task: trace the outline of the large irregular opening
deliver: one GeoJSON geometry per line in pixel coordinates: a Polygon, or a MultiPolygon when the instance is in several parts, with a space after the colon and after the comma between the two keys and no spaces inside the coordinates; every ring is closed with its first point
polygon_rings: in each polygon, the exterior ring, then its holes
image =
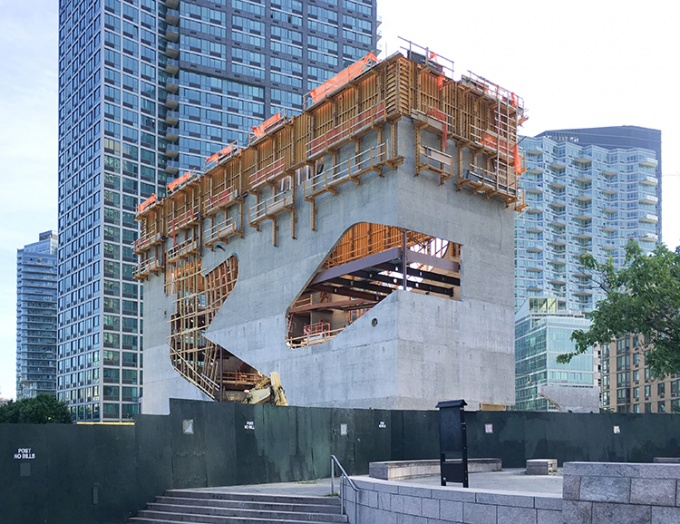
{"type": "Polygon", "coordinates": [[[205,337],[205,332],[217,313],[236,285],[238,274],[238,262],[236,257],[232,256],[219,265],[204,277],[201,272],[201,259],[194,257],[181,258],[165,272],[165,291],[168,296],[173,296],[175,309],[170,319],[171,331],[169,339],[171,364],[181,375],[204,392],[214,400],[221,401],[239,401],[245,398],[244,390],[252,388],[264,378],[259,372],[221,346],[212,342],[205,337]]]}
{"type": "Polygon", "coordinates": [[[461,245],[451,241],[401,228],[371,223],[360,223],[352,226],[341,238],[297,299],[288,309],[288,317],[286,342],[288,347],[295,348],[322,343],[333,338],[394,291],[401,290],[460,300],[460,261],[461,245]]]}

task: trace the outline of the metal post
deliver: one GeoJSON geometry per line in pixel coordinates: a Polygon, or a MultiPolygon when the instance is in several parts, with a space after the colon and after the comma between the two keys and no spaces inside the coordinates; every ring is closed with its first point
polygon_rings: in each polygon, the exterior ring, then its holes
{"type": "Polygon", "coordinates": [[[331,494],[332,496],[335,492],[334,488],[335,470],[335,465],[332,456],[330,460],[331,464],[331,494]]]}
{"type": "Polygon", "coordinates": [[[345,481],[344,476],[343,476],[340,481],[340,492],[341,508],[341,512],[344,516],[345,512],[345,490],[344,485],[345,481]]]}

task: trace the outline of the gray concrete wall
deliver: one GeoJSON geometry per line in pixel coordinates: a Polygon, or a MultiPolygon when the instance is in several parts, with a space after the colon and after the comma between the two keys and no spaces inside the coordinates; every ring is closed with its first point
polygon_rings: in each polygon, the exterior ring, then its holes
{"type": "Polygon", "coordinates": [[[563,484],[563,516],[565,524],[592,524],[608,522],[626,524],[667,524],[680,522],[680,464],[649,464],[573,462],[565,464],[563,484]]]}
{"type": "Polygon", "coordinates": [[[352,478],[359,491],[355,491],[346,485],[344,490],[348,500],[346,511],[351,524],[366,523],[397,524],[405,523],[422,524],[504,524],[508,523],[521,524],[562,524],[562,498],[536,494],[525,494],[465,488],[409,485],[374,479],[352,478]]]}
{"type": "MultiPolygon", "coordinates": [[[[203,265],[205,274],[234,253],[239,261],[238,283],[208,330],[207,337],[263,373],[279,372],[290,403],[295,405],[387,408],[392,409],[431,409],[440,398],[465,398],[473,410],[480,402],[506,404],[514,403],[513,292],[513,211],[499,201],[456,190],[453,179],[439,185],[439,177],[432,172],[415,176],[413,128],[409,120],[403,119],[398,122],[398,153],[406,159],[398,169],[385,169],[383,178],[373,173],[363,177],[359,186],[351,182],[341,187],[337,196],[325,194],[317,198],[317,231],[310,230],[311,207],[298,187],[296,198],[296,238],[290,236],[292,215],[285,213],[279,217],[278,246],[272,244],[272,221],[263,222],[259,231],[246,226],[244,239],[234,238],[221,249],[204,252],[203,265]],[[360,221],[396,226],[461,243],[461,302],[397,291],[328,343],[294,350],[286,347],[286,312],[346,230],[360,221]],[[368,322],[375,317],[379,323],[374,327],[368,322]]],[[[167,335],[148,329],[145,321],[145,400],[183,396],[174,380],[163,378],[148,368],[157,365],[167,335]]],[[[170,311],[172,302],[154,282],[162,277],[151,277],[145,285],[145,311],[170,311]]],[[[376,144],[377,131],[362,138],[362,148],[376,144]]],[[[349,145],[341,150],[341,157],[349,156],[355,146],[349,145]]],[[[254,194],[246,197],[246,207],[255,205],[254,194]]],[[[423,141],[439,140],[433,135],[423,141]]]]}

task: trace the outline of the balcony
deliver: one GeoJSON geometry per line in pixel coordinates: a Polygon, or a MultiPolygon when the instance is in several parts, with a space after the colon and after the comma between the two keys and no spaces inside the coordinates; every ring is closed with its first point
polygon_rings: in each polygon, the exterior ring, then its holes
{"type": "MultiPolygon", "coordinates": [[[[173,175],[177,174],[179,170],[179,162],[176,160],[168,160],[166,163],[165,169],[166,173],[173,175]]],[[[169,143],[168,146],[170,145],[169,143]]]]}
{"type": "Polygon", "coordinates": [[[175,75],[179,70],[179,60],[174,58],[168,58],[165,63],[165,71],[170,75],[175,75]]]}
{"type": "Polygon", "coordinates": [[[168,141],[172,142],[176,142],[179,138],[179,129],[176,127],[167,127],[165,131],[166,134],[165,137],[168,141]]]}
{"type": "Polygon", "coordinates": [[[175,126],[178,124],[179,120],[179,112],[175,110],[168,110],[166,113],[165,118],[165,122],[170,126],[175,126]]]}
{"type": "Polygon", "coordinates": [[[652,167],[657,167],[658,165],[658,161],[654,158],[647,157],[642,159],[639,163],[643,166],[652,167]]]}
{"type": "Polygon", "coordinates": [[[649,232],[644,232],[642,236],[640,238],[641,241],[654,242],[658,242],[659,238],[657,234],[649,232]]]}
{"type": "Polygon", "coordinates": [[[592,288],[588,285],[578,285],[574,291],[574,295],[586,297],[584,296],[591,296],[592,294],[592,288]]]}
{"type": "Polygon", "coordinates": [[[527,232],[532,233],[539,233],[543,231],[543,222],[541,221],[531,221],[527,220],[526,222],[525,220],[524,226],[527,232]]]}
{"type": "Polygon", "coordinates": [[[165,105],[170,109],[176,110],[178,108],[180,100],[179,96],[176,94],[168,94],[165,100],[165,105]]]}
{"type": "Polygon", "coordinates": [[[176,94],[179,90],[179,78],[172,76],[166,76],[165,81],[165,88],[168,93],[176,94]]]}
{"type": "Polygon", "coordinates": [[[657,186],[658,184],[658,178],[655,176],[646,175],[648,176],[646,176],[640,180],[640,184],[652,186],[657,186]]]}
{"type": "Polygon", "coordinates": [[[593,178],[592,172],[589,170],[577,170],[574,176],[574,180],[581,182],[588,182],[592,181],[592,176],[593,178]]]}
{"type": "Polygon", "coordinates": [[[175,42],[168,41],[165,48],[165,52],[169,57],[174,58],[178,58],[180,49],[179,44],[175,42]]]}
{"type": "Polygon", "coordinates": [[[651,223],[657,223],[658,221],[658,215],[644,212],[640,212],[639,217],[640,222],[651,223]]]}
{"type": "Polygon", "coordinates": [[[546,235],[546,238],[550,244],[552,244],[556,246],[564,246],[565,244],[566,237],[563,235],[548,234],[550,235],[546,235]]]}
{"type": "MultiPolygon", "coordinates": [[[[168,41],[175,42],[179,42],[179,27],[175,25],[168,24],[164,24],[165,33],[165,37],[168,41]]],[[[160,29],[163,30],[163,28],[161,25],[160,29]]]]}
{"type": "Polygon", "coordinates": [[[542,184],[535,182],[529,182],[525,181],[522,185],[522,188],[525,190],[526,194],[539,194],[543,192],[543,184],[542,184]]]}
{"type": "Polygon", "coordinates": [[[575,232],[574,237],[578,239],[587,239],[592,238],[593,231],[592,227],[580,227],[575,230],[575,232]]]}
{"type": "MultiPolygon", "coordinates": [[[[179,145],[175,143],[168,143],[166,146],[165,153],[168,157],[172,159],[176,159],[178,156],[180,151],[179,150],[179,145]]],[[[166,167],[167,169],[167,165],[166,163],[166,167]]]]}
{"type": "Polygon", "coordinates": [[[168,26],[176,26],[179,24],[179,20],[180,14],[178,9],[167,8],[165,15],[165,20],[168,26]]]}
{"type": "Polygon", "coordinates": [[[658,197],[651,195],[643,193],[639,193],[639,201],[640,203],[649,204],[654,204],[658,203],[658,197]]]}

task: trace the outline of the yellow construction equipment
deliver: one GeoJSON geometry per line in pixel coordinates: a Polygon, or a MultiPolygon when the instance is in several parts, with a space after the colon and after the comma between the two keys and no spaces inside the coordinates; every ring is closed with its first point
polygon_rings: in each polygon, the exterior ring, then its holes
{"type": "Polygon", "coordinates": [[[273,404],[279,406],[287,406],[288,404],[284,390],[281,384],[280,377],[278,372],[272,372],[270,377],[266,377],[253,388],[250,390],[245,390],[246,397],[242,402],[246,404],[273,404]]]}

